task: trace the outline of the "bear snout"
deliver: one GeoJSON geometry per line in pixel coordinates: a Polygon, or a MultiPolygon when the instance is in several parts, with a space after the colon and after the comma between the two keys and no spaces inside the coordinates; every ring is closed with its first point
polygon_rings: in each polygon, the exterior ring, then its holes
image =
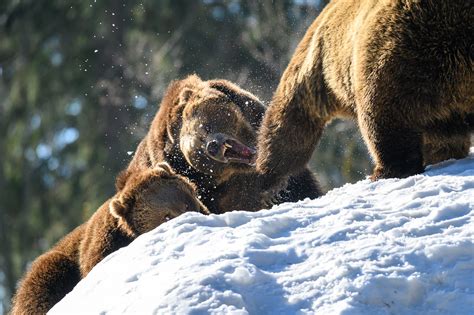
{"type": "Polygon", "coordinates": [[[206,154],[211,158],[219,162],[226,163],[232,162],[248,164],[253,164],[256,154],[256,149],[252,147],[246,145],[237,139],[233,137],[223,133],[216,133],[211,135],[207,138],[206,145],[206,154]]]}

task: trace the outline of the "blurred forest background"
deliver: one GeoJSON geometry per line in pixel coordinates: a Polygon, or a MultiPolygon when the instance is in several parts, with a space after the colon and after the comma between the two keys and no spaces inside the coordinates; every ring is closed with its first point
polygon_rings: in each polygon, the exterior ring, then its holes
{"type": "MultiPolygon", "coordinates": [[[[6,311],[18,280],[32,260],[70,230],[88,218],[114,191],[114,176],[126,165],[156,112],[162,94],[170,81],[195,72],[204,79],[223,78],[233,81],[256,94],[267,104],[297,44],[310,24],[328,1],[317,0],[240,0],[145,0],[141,1],[109,0],[68,1],[62,0],[2,0],[0,7],[0,314],[6,311]]],[[[353,122],[335,121],[327,129],[310,163],[326,190],[364,178],[372,166],[358,131],[353,122]]]]}

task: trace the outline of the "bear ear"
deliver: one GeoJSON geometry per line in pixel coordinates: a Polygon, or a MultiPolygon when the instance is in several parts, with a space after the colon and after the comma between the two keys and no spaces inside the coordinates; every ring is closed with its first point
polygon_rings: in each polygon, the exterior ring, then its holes
{"type": "Polygon", "coordinates": [[[160,170],[165,172],[169,175],[174,175],[175,173],[172,169],[170,165],[166,162],[160,162],[155,165],[155,168],[160,169],[160,170]]]}
{"type": "Polygon", "coordinates": [[[258,128],[262,121],[265,111],[265,106],[257,97],[250,93],[240,88],[236,85],[228,81],[224,80],[209,80],[208,83],[210,87],[215,89],[226,95],[228,99],[229,99],[240,108],[241,112],[254,128],[258,128]]]}
{"type": "Polygon", "coordinates": [[[114,198],[110,201],[109,206],[109,210],[111,214],[115,217],[120,219],[121,218],[123,219],[127,213],[129,209],[129,208],[126,203],[122,200],[121,199],[123,198],[114,198]]]}
{"type": "Polygon", "coordinates": [[[184,104],[188,102],[191,97],[194,93],[195,92],[191,89],[189,88],[185,88],[180,92],[179,97],[179,104],[184,104]]]}

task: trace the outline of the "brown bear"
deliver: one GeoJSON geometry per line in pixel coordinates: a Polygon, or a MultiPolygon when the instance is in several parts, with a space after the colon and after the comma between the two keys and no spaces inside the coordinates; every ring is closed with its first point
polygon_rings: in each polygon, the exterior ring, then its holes
{"type": "Polygon", "coordinates": [[[12,303],[12,315],[27,314],[44,314],[72,290],[77,283],[90,272],[93,267],[109,254],[129,244],[139,235],[149,231],[163,223],[187,211],[195,211],[208,214],[207,208],[195,197],[195,186],[185,178],[174,173],[166,163],[157,164],[156,169],[149,169],[135,173],[122,173],[120,178],[122,189],[112,198],[103,204],[87,222],[81,225],[63,238],[50,250],[36,259],[22,280],[12,303]]]}
{"type": "Polygon", "coordinates": [[[375,163],[372,179],[399,177],[400,178],[423,172],[425,165],[451,158],[464,158],[469,152],[470,134],[473,130],[474,100],[474,49],[474,2],[465,0],[332,0],[310,27],[296,49],[265,114],[258,138],[256,169],[260,175],[253,190],[270,190],[287,176],[301,171],[309,160],[326,124],[337,116],[357,119],[361,132],[375,163]]]}
{"type": "MultiPolygon", "coordinates": [[[[197,75],[190,75],[186,79],[172,82],[166,92],[148,133],[139,145],[135,154],[128,167],[129,171],[151,167],[162,160],[168,162],[176,172],[187,177],[197,185],[200,198],[212,213],[221,213],[232,210],[245,209],[245,205],[233,205],[231,199],[246,200],[246,196],[242,195],[243,186],[247,185],[244,174],[255,171],[254,164],[257,131],[265,111],[265,106],[252,94],[225,80],[202,81],[197,75]],[[236,194],[229,199],[228,193],[236,194]]],[[[289,179],[288,185],[273,198],[275,203],[300,200],[307,197],[316,198],[322,194],[314,175],[304,166],[298,174],[289,179]]]]}

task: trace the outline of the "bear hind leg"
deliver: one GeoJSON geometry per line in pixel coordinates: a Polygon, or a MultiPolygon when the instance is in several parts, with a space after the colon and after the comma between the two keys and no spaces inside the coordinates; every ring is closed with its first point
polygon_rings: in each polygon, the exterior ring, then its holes
{"type": "Polygon", "coordinates": [[[367,145],[376,165],[370,179],[375,180],[383,178],[402,178],[423,172],[422,137],[422,133],[411,127],[405,122],[397,118],[401,116],[396,114],[390,115],[388,111],[384,111],[382,115],[377,115],[372,112],[366,112],[360,111],[358,117],[360,129],[367,145]]]}

